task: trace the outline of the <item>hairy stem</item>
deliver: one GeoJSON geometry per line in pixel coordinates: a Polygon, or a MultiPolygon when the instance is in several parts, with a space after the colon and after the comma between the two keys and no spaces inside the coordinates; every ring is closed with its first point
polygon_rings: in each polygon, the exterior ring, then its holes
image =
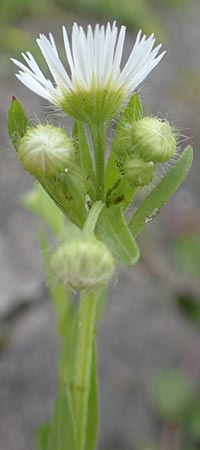
{"type": "Polygon", "coordinates": [[[97,293],[85,293],[81,295],[79,308],[78,327],[78,332],[76,350],[75,373],[73,383],[73,392],[74,408],[77,431],[77,436],[78,450],[84,450],[84,447],[86,435],[87,420],[88,412],[88,401],[90,382],[92,356],[93,340],[94,342],[96,308],[98,297],[97,293]]]}

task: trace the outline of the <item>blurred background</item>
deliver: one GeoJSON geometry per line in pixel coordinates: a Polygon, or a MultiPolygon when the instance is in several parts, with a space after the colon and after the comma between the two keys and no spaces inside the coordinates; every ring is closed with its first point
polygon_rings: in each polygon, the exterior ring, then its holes
{"type": "Polygon", "coordinates": [[[186,181],[157,218],[148,227],[140,236],[141,258],[139,265],[131,270],[119,270],[117,283],[112,287],[99,333],[99,347],[101,422],[99,450],[196,450],[200,448],[200,247],[199,163],[200,133],[200,4],[198,0],[65,0],[1,0],[0,7],[0,137],[0,334],[0,450],[29,450],[35,448],[35,430],[40,423],[48,420],[55,392],[58,345],[55,326],[55,314],[45,286],[42,261],[38,246],[37,233],[40,221],[24,208],[21,201],[22,195],[31,189],[33,182],[30,176],[22,171],[9,141],[6,126],[6,116],[12,95],[16,95],[22,103],[27,114],[37,123],[49,114],[49,120],[58,123],[60,119],[54,116],[44,101],[23,87],[14,76],[15,68],[9,57],[20,59],[21,51],[30,50],[42,65],[42,58],[35,42],[39,32],[54,34],[60,51],[64,56],[61,31],[63,23],[70,30],[74,20],[83,25],[108,22],[116,19],[119,24],[126,24],[128,28],[125,55],[129,54],[139,27],[147,34],[154,32],[158,42],[162,42],[167,53],[162,62],[145,81],[139,90],[145,113],[167,117],[180,133],[180,149],[192,142],[195,148],[195,158],[192,170],[186,181]]]}

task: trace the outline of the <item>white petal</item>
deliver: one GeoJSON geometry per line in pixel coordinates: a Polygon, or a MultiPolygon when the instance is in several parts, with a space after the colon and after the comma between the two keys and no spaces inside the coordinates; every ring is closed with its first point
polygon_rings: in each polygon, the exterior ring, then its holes
{"type": "Polygon", "coordinates": [[[153,33],[147,40],[145,34],[140,41],[141,32],[139,32],[137,36],[136,41],[133,48],[131,53],[125,66],[121,73],[120,81],[122,84],[127,83],[127,86],[134,86],[134,90],[137,87],[158,63],[161,59],[163,57],[164,53],[159,56],[155,58],[159,51],[162,45],[158,45],[154,50],[152,50],[155,40],[153,33]]]}
{"type": "Polygon", "coordinates": [[[67,59],[72,73],[74,70],[74,64],[73,60],[70,46],[67,32],[65,27],[63,25],[63,36],[65,48],[67,59]]]}
{"type": "Polygon", "coordinates": [[[73,26],[72,35],[72,51],[74,63],[74,71],[72,74],[72,82],[76,83],[80,86],[86,87],[86,85],[84,77],[82,73],[82,69],[81,65],[80,56],[81,54],[80,47],[79,30],[77,25],[76,22],[73,26]]]}
{"type": "Polygon", "coordinates": [[[107,25],[106,36],[106,49],[104,57],[104,72],[105,84],[109,80],[112,74],[113,66],[113,61],[115,48],[117,36],[117,32],[118,30],[114,21],[112,31],[107,25]]]}
{"type": "Polygon", "coordinates": [[[29,68],[22,63],[12,58],[10,59],[21,69],[22,69],[19,73],[20,75],[25,74],[23,75],[28,75],[28,79],[35,81],[43,87],[43,88],[48,89],[49,92],[54,91],[54,87],[50,80],[46,79],[43,75],[39,68],[34,60],[29,60],[27,55],[22,54],[25,59],[34,70],[35,67],[35,72],[30,70],[29,68]]]}
{"type": "Polygon", "coordinates": [[[136,89],[141,83],[160,61],[163,57],[166,52],[164,50],[164,52],[160,54],[157,58],[152,61],[150,62],[152,63],[147,63],[142,69],[134,74],[132,79],[131,77],[126,86],[132,91],[136,89]]]}
{"type": "Polygon", "coordinates": [[[19,72],[16,76],[22,83],[32,91],[42,97],[49,101],[52,101],[52,97],[46,89],[38,82],[31,76],[27,73],[19,72]]]}
{"type": "Polygon", "coordinates": [[[124,26],[122,26],[120,31],[116,48],[115,53],[113,64],[113,67],[115,71],[118,71],[120,68],[121,61],[123,52],[124,43],[126,31],[126,27],[124,26]]]}
{"type": "Polygon", "coordinates": [[[58,86],[62,86],[66,89],[70,89],[72,85],[71,81],[63,65],[60,60],[55,51],[51,51],[53,50],[51,43],[48,40],[45,35],[40,35],[40,37],[37,41],[39,47],[46,61],[50,71],[52,74],[58,86]]]}

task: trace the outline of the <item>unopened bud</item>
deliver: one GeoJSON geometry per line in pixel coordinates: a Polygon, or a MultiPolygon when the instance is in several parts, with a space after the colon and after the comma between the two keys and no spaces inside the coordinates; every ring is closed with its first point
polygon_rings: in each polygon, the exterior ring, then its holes
{"type": "Polygon", "coordinates": [[[63,129],[50,125],[43,125],[39,124],[37,127],[29,129],[21,140],[18,151],[18,156],[23,165],[24,169],[28,171],[33,175],[37,176],[56,176],[60,172],[68,168],[74,156],[73,140],[68,137],[63,129]]]}
{"type": "Polygon", "coordinates": [[[152,181],[155,173],[155,164],[151,161],[147,162],[139,158],[129,158],[125,163],[123,167],[124,173],[130,184],[135,187],[141,187],[149,185],[152,181]]]}
{"type": "Polygon", "coordinates": [[[147,161],[152,161],[155,163],[160,163],[165,162],[169,160],[175,155],[176,151],[176,138],[174,133],[171,127],[167,121],[161,121],[160,119],[148,117],[142,119],[135,122],[132,132],[131,140],[132,142],[132,147],[135,154],[147,161]]]}
{"type": "Polygon", "coordinates": [[[61,245],[52,257],[52,266],[55,273],[59,280],[62,281],[65,287],[73,292],[86,291],[92,291],[107,285],[113,274],[115,267],[114,259],[106,246],[100,241],[95,238],[90,240],[80,238],[61,245]]]}

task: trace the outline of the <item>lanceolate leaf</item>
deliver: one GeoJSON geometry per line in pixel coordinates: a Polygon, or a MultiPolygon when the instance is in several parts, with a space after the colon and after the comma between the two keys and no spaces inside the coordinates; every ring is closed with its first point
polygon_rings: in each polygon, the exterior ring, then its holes
{"type": "Polygon", "coordinates": [[[71,402],[70,395],[66,386],[58,395],[55,404],[50,429],[49,437],[48,446],[47,450],[77,450],[75,422],[71,402]]]}
{"type": "Polygon", "coordinates": [[[107,193],[106,200],[106,204],[109,208],[112,205],[117,205],[121,206],[124,211],[132,201],[135,189],[133,188],[125,177],[121,177],[115,184],[112,189],[110,189],[107,193]]]}
{"type": "Polygon", "coordinates": [[[77,170],[76,177],[74,173],[59,174],[59,178],[51,177],[46,178],[44,177],[37,179],[56,204],[67,217],[69,219],[77,225],[82,226],[84,222],[86,216],[85,203],[85,198],[87,187],[84,182],[85,181],[81,175],[77,170]]]}
{"type": "Polygon", "coordinates": [[[111,150],[110,156],[106,167],[105,178],[105,184],[107,196],[109,196],[110,192],[114,187],[116,183],[120,180],[121,175],[119,169],[117,165],[116,156],[116,154],[111,150]]]}
{"type": "Polygon", "coordinates": [[[37,450],[47,450],[48,441],[49,429],[49,424],[41,424],[37,430],[36,435],[36,444],[37,450]]]}
{"type": "Polygon", "coordinates": [[[88,405],[88,413],[86,429],[86,439],[85,443],[84,450],[95,450],[96,448],[98,436],[98,424],[99,420],[98,405],[98,390],[97,377],[96,344],[94,339],[93,348],[92,362],[91,371],[91,375],[89,392],[88,405]]]}
{"type": "Polygon", "coordinates": [[[127,225],[123,216],[122,211],[120,206],[113,206],[109,208],[104,207],[99,217],[97,224],[96,231],[97,237],[101,239],[108,247],[113,255],[120,264],[124,266],[130,266],[136,263],[139,257],[139,251],[135,241],[127,225]]]}
{"type": "Polygon", "coordinates": [[[27,118],[19,101],[14,97],[13,96],[12,102],[8,111],[7,121],[8,131],[12,143],[16,150],[18,150],[18,146],[21,138],[25,135],[27,129],[30,125],[30,124],[27,118]]]}
{"type": "Polygon", "coordinates": [[[193,150],[191,146],[187,146],[177,161],[168,173],[164,176],[160,182],[150,193],[145,199],[136,212],[130,222],[129,227],[133,235],[136,236],[141,232],[145,225],[147,223],[155,217],[160,210],[163,205],[167,202],[172,195],[179,187],[182,183],[187,175],[191,167],[193,158],[193,150]]]}
{"type": "Polygon", "coordinates": [[[74,124],[72,133],[74,140],[75,147],[77,151],[77,155],[79,159],[81,169],[85,172],[85,176],[89,176],[89,177],[93,182],[95,178],[93,164],[89,146],[86,133],[83,124],[80,122],[75,122],[74,124]]]}

